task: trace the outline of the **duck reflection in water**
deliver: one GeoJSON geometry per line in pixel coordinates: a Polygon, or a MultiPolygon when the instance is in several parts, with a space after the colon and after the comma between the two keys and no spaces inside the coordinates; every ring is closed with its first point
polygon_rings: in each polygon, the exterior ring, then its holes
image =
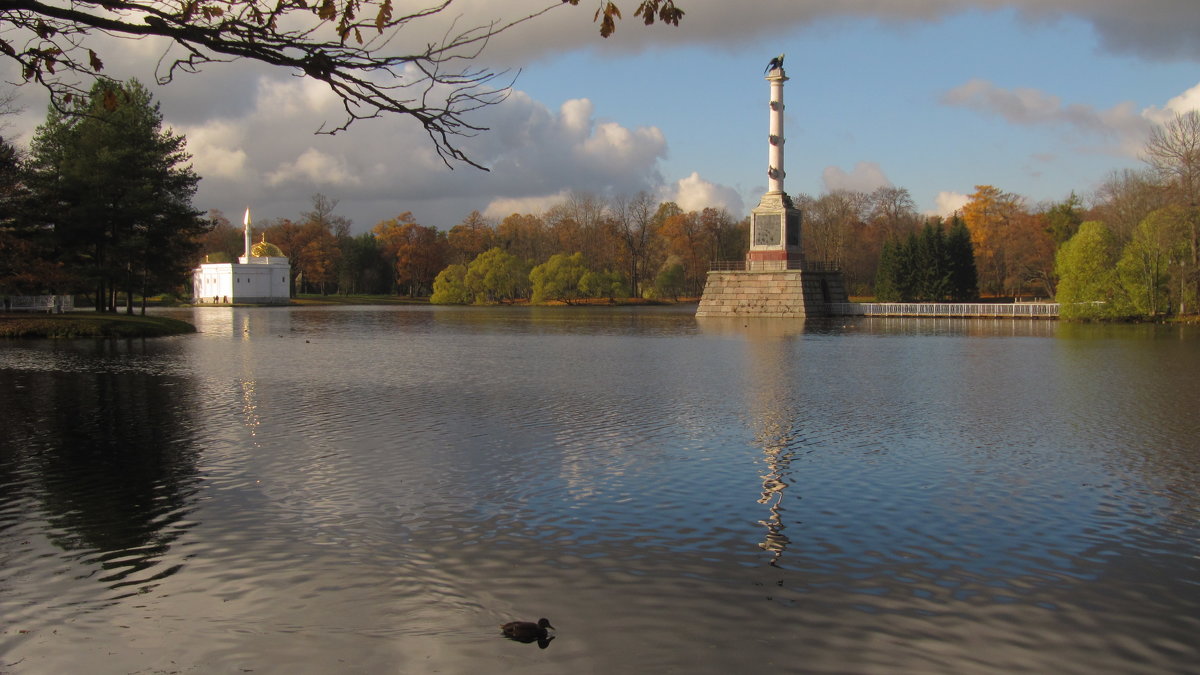
{"type": "Polygon", "coordinates": [[[555,636],[548,631],[555,629],[546,618],[540,618],[538,622],[514,621],[502,625],[501,629],[505,637],[518,642],[527,643],[537,642],[539,648],[545,649],[555,636]]]}

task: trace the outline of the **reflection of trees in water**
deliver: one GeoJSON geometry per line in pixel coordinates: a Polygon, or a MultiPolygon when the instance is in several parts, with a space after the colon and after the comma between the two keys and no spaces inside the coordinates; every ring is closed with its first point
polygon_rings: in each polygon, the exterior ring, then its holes
{"type": "Polygon", "coordinates": [[[150,584],[177,571],[177,567],[142,574],[155,566],[179,534],[189,499],[198,488],[194,437],[194,415],[199,412],[189,381],[137,373],[18,372],[10,374],[8,386],[0,388],[0,406],[12,422],[0,434],[6,448],[1,464],[9,466],[13,476],[0,476],[6,486],[21,483],[26,503],[39,502],[48,525],[47,536],[57,546],[90,563],[100,565],[102,581],[113,587],[150,584]]]}

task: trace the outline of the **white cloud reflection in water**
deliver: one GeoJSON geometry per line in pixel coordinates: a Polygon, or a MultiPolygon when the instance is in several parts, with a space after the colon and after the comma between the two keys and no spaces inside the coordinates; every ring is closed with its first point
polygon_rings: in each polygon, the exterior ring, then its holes
{"type": "MultiPolygon", "coordinates": [[[[1045,322],[725,322],[693,319],[688,309],[454,309],[448,308],[196,309],[200,335],[95,348],[92,343],[10,343],[0,350],[0,404],[28,412],[28,421],[0,431],[0,610],[12,628],[0,635],[4,664],[37,671],[229,670],[308,672],[735,672],[750,663],[809,672],[1110,672],[1187,670],[1197,660],[1196,523],[1197,335],[1193,327],[1081,327],[1045,322]],[[121,472],[67,469],[87,463],[67,451],[72,404],[93,399],[89,381],[132,375],[119,399],[154,416],[154,434],[125,433],[133,453],[121,472]],[[550,618],[559,636],[546,650],[501,639],[499,623],[541,616],[550,618]],[[126,576],[148,582],[123,589],[105,581],[104,564],[135,559],[146,538],[157,537],[151,566],[126,576]],[[60,507],[107,490],[132,497],[123,511],[60,507]],[[59,535],[87,533],[79,550],[56,545],[59,535]]],[[[96,406],[95,423],[121,411],[96,406]]]]}

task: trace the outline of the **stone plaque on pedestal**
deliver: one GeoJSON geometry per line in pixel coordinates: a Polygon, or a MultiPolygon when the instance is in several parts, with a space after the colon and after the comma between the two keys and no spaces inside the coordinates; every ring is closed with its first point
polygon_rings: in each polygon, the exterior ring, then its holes
{"type": "Polygon", "coordinates": [[[801,260],[801,214],[786,194],[781,192],[768,192],[751,212],[751,243],[747,258],[747,270],[758,269],[788,269],[790,260],[794,269],[801,260]]]}

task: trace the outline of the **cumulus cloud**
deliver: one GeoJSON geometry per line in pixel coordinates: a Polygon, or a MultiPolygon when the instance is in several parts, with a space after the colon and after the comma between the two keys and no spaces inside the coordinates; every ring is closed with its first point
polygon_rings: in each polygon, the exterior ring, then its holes
{"type": "Polygon", "coordinates": [[[1003,89],[983,79],[973,79],[944,93],[941,100],[945,104],[997,115],[1014,124],[1023,125],[1060,125],[1082,135],[1099,135],[1111,138],[1115,141],[1114,151],[1136,156],[1153,122],[1146,114],[1138,112],[1132,102],[1123,102],[1104,111],[1078,103],[1064,104],[1058,97],[1030,88],[1003,89]]]}
{"type": "Polygon", "coordinates": [[[947,217],[962,209],[963,207],[970,199],[969,195],[950,191],[940,191],[935,199],[935,214],[943,217],[947,217]]]}
{"type": "Polygon", "coordinates": [[[1171,120],[1174,116],[1192,111],[1200,111],[1200,82],[1183,93],[1170,99],[1163,108],[1151,106],[1142,111],[1142,115],[1153,123],[1162,124],[1171,120]]]}
{"type": "Polygon", "coordinates": [[[188,150],[193,155],[193,166],[199,175],[219,179],[242,180],[246,178],[247,162],[247,154],[242,148],[244,141],[244,135],[240,127],[225,120],[219,119],[195,126],[185,126],[175,130],[186,137],[188,150]]]}
{"type": "MultiPolygon", "coordinates": [[[[605,119],[592,101],[580,97],[552,107],[516,90],[503,105],[482,110],[470,120],[490,129],[459,144],[471,157],[492,168],[490,174],[469,169],[450,171],[436,154],[426,133],[408,116],[387,116],[333,137],[312,136],[325,122],[340,122],[340,104],[323,85],[262,64],[242,60],[229,64],[215,64],[156,93],[168,122],[187,135],[196,168],[204,177],[195,205],[238,211],[247,203],[276,206],[281,210],[256,209],[266,217],[297,216],[317,190],[341,201],[361,230],[378,220],[410,209],[428,225],[449,226],[474,207],[530,210],[567,191],[580,189],[607,195],[662,189],[661,163],[667,155],[668,141],[658,126],[631,126],[620,119],[605,119]]],[[[389,50],[424,49],[428,40],[455,24],[459,30],[552,9],[490,41],[482,57],[468,65],[488,68],[525,67],[540,59],[582,51],[627,54],[682,45],[742,49],[823,21],[869,19],[886,25],[935,20],[967,11],[1010,10],[1033,21],[1070,17],[1092,25],[1102,48],[1156,58],[1200,59],[1200,42],[1195,39],[1196,0],[939,0],[756,0],[747,4],[720,0],[682,0],[686,15],[681,28],[643,27],[631,13],[633,2],[621,3],[626,15],[612,39],[599,39],[590,9],[548,0],[459,0],[425,24],[418,21],[389,44],[389,50]]],[[[1107,138],[1128,152],[1138,147],[1149,124],[1198,104],[1200,85],[1162,105],[1139,111],[1130,103],[1103,110],[1067,103],[1036,89],[1006,90],[976,79],[946,93],[946,103],[995,114],[1020,125],[1056,124],[1107,138]]],[[[136,76],[153,89],[155,66],[168,47],[160,41],[96,37],[108,72],[121,77],[136,76]]],[[[743,210],[737,192],[692,175],[667,187],[677,201],[743,210]]],[[[826,189],[870,190],[891,183],[876,164],[861,162],[850,171],[830,166],[823,175],[826,189]]],[[[35,102],[15,124],[28,135],[45,106],[35,102]]],[[[429,6],[428,0],[400,0],[395,11],[429,6]]]]}
{"type": "Polygon", "coordinates": [[[657,127],[626,127],[618,122],[599,118],[590,99],[570,99],[553,110],[518,90],[502,104],[481,112],[480,121],[490,130],[458,141],[470,157],[492,168],[489,173],[463,167],[451,171],[437,155],[422,129],[407,118],[394,116],[359,125],[335,136],[313,135],[322,122],[336,115],[339,102],[319,82],[286,76],[260,79],[245,113],[178,127],[187,136],[195,167],[204,177],[195,203],[201,208],[234,209],[233,205],[266,204],[255,211],[265,217],[295,217],[307,207],[309,197],[318,192],[341,201],[343,214],[355,221],[357,231],[368,229],[380,220],[411,210],[422,223],[448,229],[476,208],[492,216],[544,210],[558,196],[579,188],[607,196],[656,189],[663,183],[658,164],[667,152],[667,140],[657,127]],[[272,212],[280,204],[293,204],[287,212],[272,212]]]}
{"type": "Polygon", "coordinates": [[[501,197],[493,199],[481,212],[486,218],[501,220],[512,214],[543,214],[552,207],[565,201],[569,198],[570,192],[565,190],[554,194],[514,198],[508,197],[501,197]]]}
{"type": "Polygon", "coordinates": [[[880,187],[888,187],[893,185],[877,162],[859,161],[849,173],[839,167],[833,166],[826,167],[822,174],[822,181],[826,192],[841,190],[869,193],[880,187]]]}
{"type": "Polygon", "coordinates": [[[663,200],[673,201],[685,211],[698,211],[708,207],[723,208],[736,218],[743,215],[744,205],[740,194],[733,188],[716,184],[701,177],[697,171],[665,188],[663,192],[663,200]]]}
{"type": "Polygon", "coordinates": [[[275,170],[267,173],[266,178],[268,185],[275,187],[291,182],[315,186],[319,188],[353,186],[360,182],[359,177],[352,172],[345,156],[328,154],[310,146],[293,161],[283,163],[275,170]]]}
{"type": "MultiPolygon", "coordinates": [[[[936,20],[967,11],[1012,10],[1030,22],[1074,18],[1091,26],[1102,49],[1156,59],[1200,59],[1200,41],[1195,40],[1196,0],[1144,0],[1135,3],[1112,0],[869,0],[756,0],[752,2],[730,2],[726,0],[687,0],[680,5],[687,12],[680,29],[641,26],[628,7],[621,6],[628,12],[612,38],[597,42],[590,7],[564,5],[517,28],[489,45],[490,56],[516,66],[540,57],[579,48],[580,44],[599,52],[632,51],[656,48],[662,45],[697,44],[722,46],[739,45],[824,21],[844,19],[871,19],[894,24],[936,20]]],[[[546,8],[546,0],[509,0],[501,5],[490,0],[460,0],[453,5],[462,17],[512,18],[546,8]]]]}

